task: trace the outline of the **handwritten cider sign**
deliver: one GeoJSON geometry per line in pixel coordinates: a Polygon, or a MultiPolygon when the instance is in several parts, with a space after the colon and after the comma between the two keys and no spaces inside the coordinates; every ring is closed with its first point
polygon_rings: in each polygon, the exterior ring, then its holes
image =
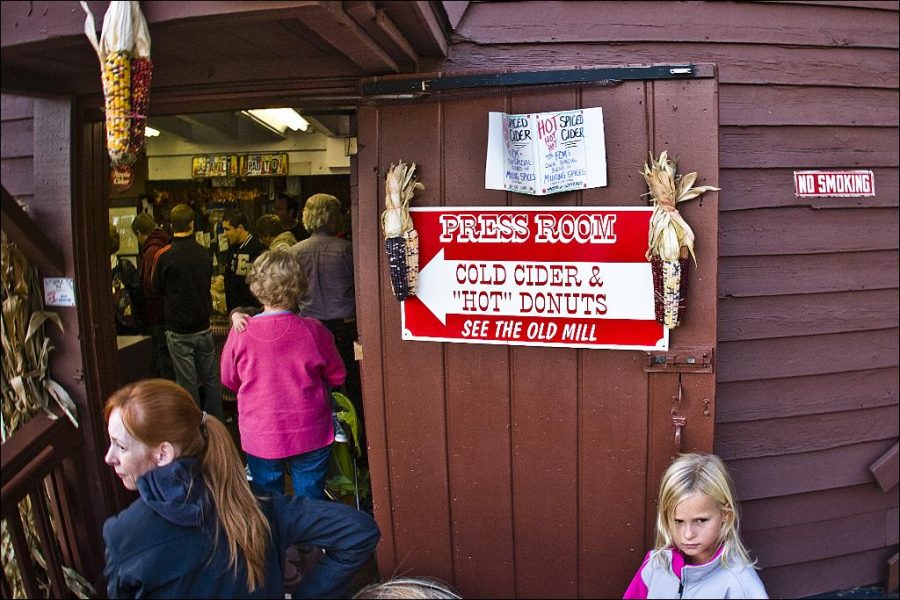
{"type": "Polygon", "coordinates": [[[489,113],[489,134],[484,187],[536,195],[546,195],[559,192],[605,186],[607,182],[604,127],[602,107],[566,111],[523,114],[489,113]]]}

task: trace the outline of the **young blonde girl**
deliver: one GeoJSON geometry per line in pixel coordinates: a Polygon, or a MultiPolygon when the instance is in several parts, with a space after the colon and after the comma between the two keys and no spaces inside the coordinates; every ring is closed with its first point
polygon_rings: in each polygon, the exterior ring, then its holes
{"type": "Polygon", "coordinates": [[[710,454],[682,454],[668,467],[661,480],[658,504],[656,546],[648,553],[625,593],[624,598],[768,598],[765,589],[756,572],[754,564],[739,537],[739,515],[733,483],[720,457],[710,454]]]}

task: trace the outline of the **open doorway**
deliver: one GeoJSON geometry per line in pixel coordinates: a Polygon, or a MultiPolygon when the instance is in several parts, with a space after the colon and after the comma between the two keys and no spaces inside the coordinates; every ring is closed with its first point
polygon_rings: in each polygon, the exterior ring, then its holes
{"type": "MultiPolygon", "coordinates": [[[[332,235],[352,243],[350,159],[356,144],[352,134],[353,110],[293,110],[303,117],[304,124],[295,128],[269,120],[264,113],[251,109],[221,112],[181,114],[149,118],[145,151],[133,168],[133,178],[117,184],[114,177],[110,192],[110,220],[118,229],[123,240],[117,257],[141,269],[142,249],[130,227],[132,220],[147,213],[161,229],[171,234],[171,211],[176,205],[187,204],[195,212],[194,237],[209,253],[213,265],[211,330],[215,341],[218,360],[231,326],[225,281],[236,272],[232,265],[234,240],[229,239],[229,215],[243,214],[249,235],[263,238],[257,229],[267,216],[270,223],[277,218],[282,231],[292,231],[296,242],[311,235],[303,226],[303,210],[306,199],[315,194],[328,194],[340,200],[340,215],[332,235]]],[[[126,335],[134,332],[117,332],[121,383],[167,373],[154,371],[157,355],[166,351],[165,339],[159,344],[159,329],[146,322],[139,335],[126,335]]],[[[353,403],[359,424],[360,467],[366,465],[359,370],[353,349],[357,336],[355,319],[342,318],[338,328],[323,320],[334,335],[347,371],[347,380],[340,389],[353,403]]],[[[240,447],[236,394],[223,385],[220,389],[225,420],[240,447]]],[[[353,485],[334,490],[337,495],[366,486],[362,498],[368,497],[365,474],[355,473],[353,485]]]]}

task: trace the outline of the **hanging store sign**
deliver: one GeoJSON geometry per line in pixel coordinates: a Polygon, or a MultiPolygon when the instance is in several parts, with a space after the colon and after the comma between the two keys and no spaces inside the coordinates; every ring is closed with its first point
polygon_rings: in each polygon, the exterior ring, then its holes
{"type": "Polygon", "coordinates": [[[117,191],[126,191],[132,187],[134,183],[134,172],[132,166],[123,165],[110,168],[110,179],[111,187],[117,191]]]}
{"type": "Polygon", "coordinates": [[[874,183],[874,173],[870,170],[822,171],[794,171],[795,197],[860,197],[875,196],[874,183]]]}
{"type": "Polygon", "coordinates": [[[524,114],[489,113],[488,147],[485,174],[485,188],[505,190],[534,195],[544,195],[566,191],[607,186],[604,129],[602,107],[556,112],[524,114]]]}
{"type": "Polygon", "coordinates": [[[419,274],[417,295],[402,301],[402,337],[406,340],[640,350],[668,349],[668,330],[655,320],[652,268],[645,256],[651,207],[578,208],[521,207],[471,208],[411,208],[410,213],[419,237],[419,274]]]}
{"type": "Polygon", "coordinates": [[[192,159],[192,177],[198,178],[213,177],[222,177],[287,176],[289,164],[287,153],[249,153],[247,154],[208,155],[195,156],[192,159]]]}

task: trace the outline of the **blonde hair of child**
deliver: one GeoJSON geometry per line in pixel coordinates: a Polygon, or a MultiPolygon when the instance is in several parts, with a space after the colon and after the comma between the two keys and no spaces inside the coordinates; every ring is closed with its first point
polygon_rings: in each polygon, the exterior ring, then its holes
{"type": "Polygon", "coordinates": [[[448,584],[438,579],[429,577],[397,577],[386,581],[365,586],[354,595],[352,599],[369,600],[394,599],[419,600],[461,600],[459,593],[448,584]]]}
{"type": "Polygon", "coordinates": [[[297,307],[299,302],[306,294],[308,287],[307,280],[303,266],[296,254],[282,248],[264,252],[253,262],[251,269],[246,278],[250,290],[262,304],[272,307],[287,310],[292,310],[297,307]]]}
{"type": "Polygon", "coordinates": [[[699,453],[681,454],[666,470],[661,480],[658,504],[654,558],[665,557],[663,550],[676,547],[673,534],[675,526],[674,516],[677,505],[690,495],[696,492],[702,493],[714,501],[723,512],[723,524],[716,543],[716,548],[723,548],[719,559],[724,567],[735,562],[755,567],[755,561],[751,559],[749,553],[741,541],[739,532],[740,518],[733,482],[722,460],[714,454],[699,453]]]}

